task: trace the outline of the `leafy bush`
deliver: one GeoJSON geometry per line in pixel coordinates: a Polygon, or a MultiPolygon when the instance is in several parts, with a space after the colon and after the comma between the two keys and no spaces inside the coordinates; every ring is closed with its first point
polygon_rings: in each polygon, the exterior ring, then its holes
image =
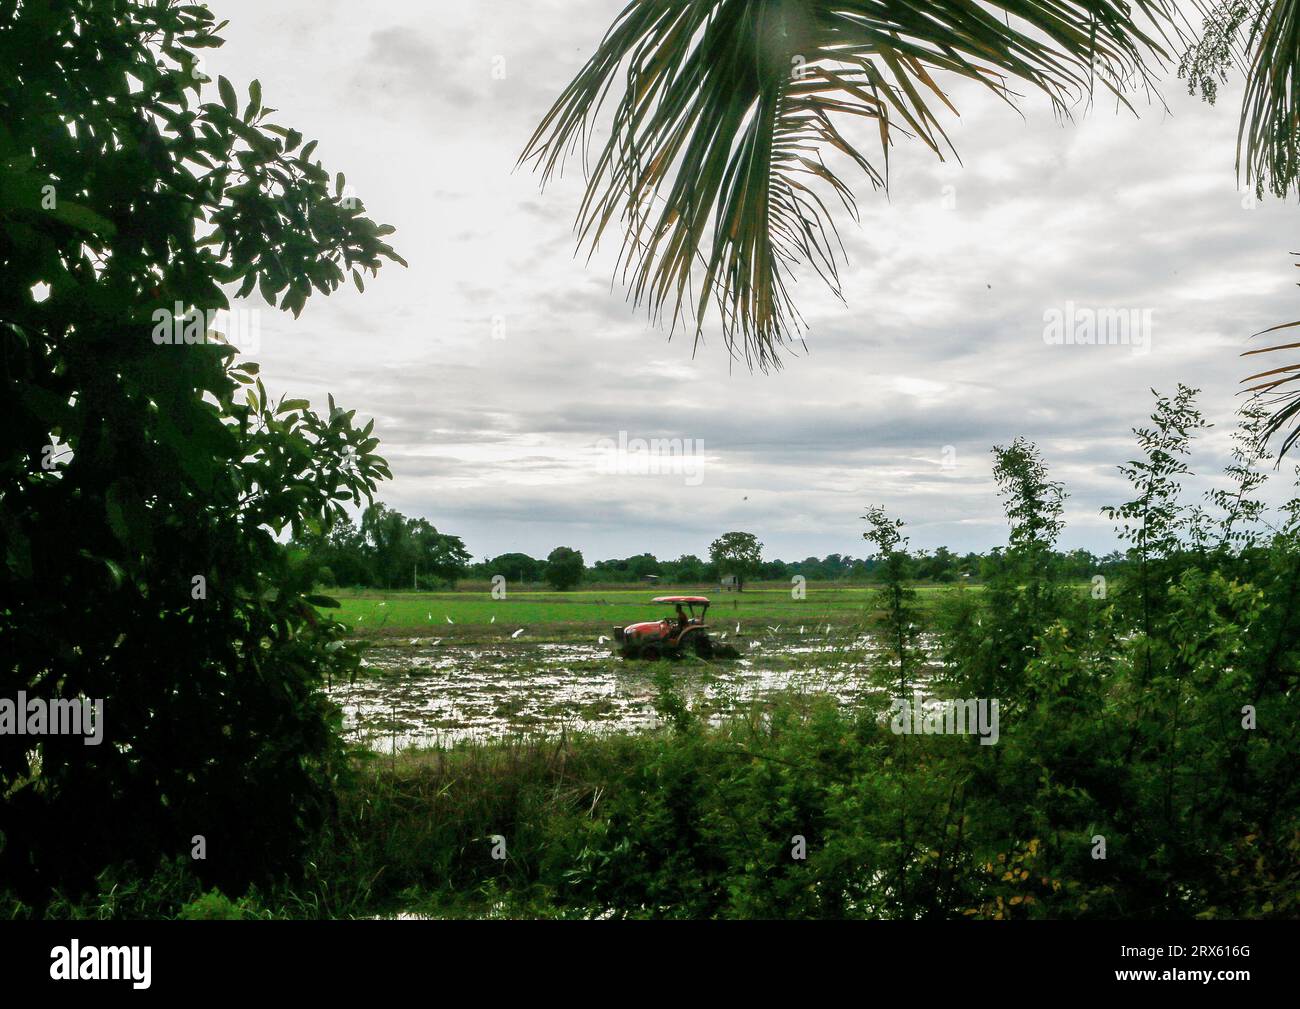
{"type": "Polygon", "coordinates": [[[359,505],[388,473],[370,429],[331,401],[322,415],[303,400],[271,399],[251,363],[208,331],[212,312],[229,308],[228,287],[298,314],[313,291],[325,293],[396,256],[338,176],[333,182],[297,132],[272,122],[254,81],[244,103],[226,79],[204,83],[200,54],[222,43],[211,14],[199,4],[69,1],[7,6],[0,24],[0,107],[13,111],[0,130],[0,337],[6,394],[0,437],[0,638],[5,644],[0,696],[104,700],[103,743],[88,747],[77,736],[0,736],[0,877],[38,905],[52,892],[89,893],[105,866],[154,866],[160,858],[187,857],[196,834],[206,838],[207,859],[193,864],[202,877],[239,893],[249,881],[293,872],[314,831],[329,820],[340,764],[335,717],[316,688],[327,672],[344,673],[356,657],[339,641],[340,625],[318,614],[308,578],[276,540],[282,532],[327,527],[348,500],[359,505]]]}
{"type": "Polygon", "coordinates": [[[181,920],[242,920],[254,916],[251,912],[251,902],[245,899],[234,903],[218,890],[214,889],[183,906],[176,917],[181,920]]]}

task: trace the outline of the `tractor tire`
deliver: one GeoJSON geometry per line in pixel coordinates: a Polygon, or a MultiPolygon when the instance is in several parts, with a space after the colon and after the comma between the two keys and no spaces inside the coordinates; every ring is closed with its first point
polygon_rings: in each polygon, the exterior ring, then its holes
{"type": "Polygon", "coordinates": [[[694,642],[695,654],[702,659],[709,659],[713,657],[714,652],[712,640],[705,635],[700,634],[695,637],[694,642]]]}
{"type": "Polygon", "coordinates": [[[643,646],[640,652],[640,658],[646,661],[656,661],[660,659],[662,654],[661,646],[658,643],[652,642],[643,646]]]}

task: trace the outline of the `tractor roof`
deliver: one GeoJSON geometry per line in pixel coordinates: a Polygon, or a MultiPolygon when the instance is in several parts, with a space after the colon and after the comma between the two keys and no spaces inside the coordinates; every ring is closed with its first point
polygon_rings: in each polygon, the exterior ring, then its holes
{"type": "Polygon", "coordinates": [[[664,596],[655,598],[651,601],[654,603],[665,603],[674,604],[678,603],[699,604],[709,604],[709,600],[705,597],[697,596],[664,596]]]}

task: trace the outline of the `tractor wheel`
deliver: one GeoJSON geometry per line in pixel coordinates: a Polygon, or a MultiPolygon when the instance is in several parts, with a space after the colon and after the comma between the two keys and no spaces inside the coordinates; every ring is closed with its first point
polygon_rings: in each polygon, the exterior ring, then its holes
{"type": "Polygon", "coordinates": [[[656,661],[661,658],[662,651],[661,647],[658,643],[652,642],[647,644],[641,649],[640,656],[644,661],[656,661]]]}
{"type": "Polygon", "coordinates": [[[694,640],[695,653],[699,658],[708,659],[713,656],[713,644],[710,638],[703,634],[698,634],[694,640]]]}

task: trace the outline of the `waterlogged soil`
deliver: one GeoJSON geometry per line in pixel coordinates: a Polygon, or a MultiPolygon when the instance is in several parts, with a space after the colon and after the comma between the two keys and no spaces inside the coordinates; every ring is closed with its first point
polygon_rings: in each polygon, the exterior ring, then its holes
{"type": "Polygon", "coordinates": [[[694,657],[656,662],[626,660],[613,653],[609,643],[598,640],[537,640],[504,637],[495,641],[466,641],[452,637],[379,638],[367,642],[363,675],[351,684],[335,684],[329,694],[343,708],[348,741],[380,752],[538,733],[638,731],[657,726],[655,672],[667,669],[675,686],[697,710],[716,723],[732,711],[776,693],[792,691],[828,694],[849,705],[870,690],[866,676],[876,650],[871,638],[852,628],[804,627],[732,635],[720,642],[737,648],[740,658],[707,662],[694,657]]]}

